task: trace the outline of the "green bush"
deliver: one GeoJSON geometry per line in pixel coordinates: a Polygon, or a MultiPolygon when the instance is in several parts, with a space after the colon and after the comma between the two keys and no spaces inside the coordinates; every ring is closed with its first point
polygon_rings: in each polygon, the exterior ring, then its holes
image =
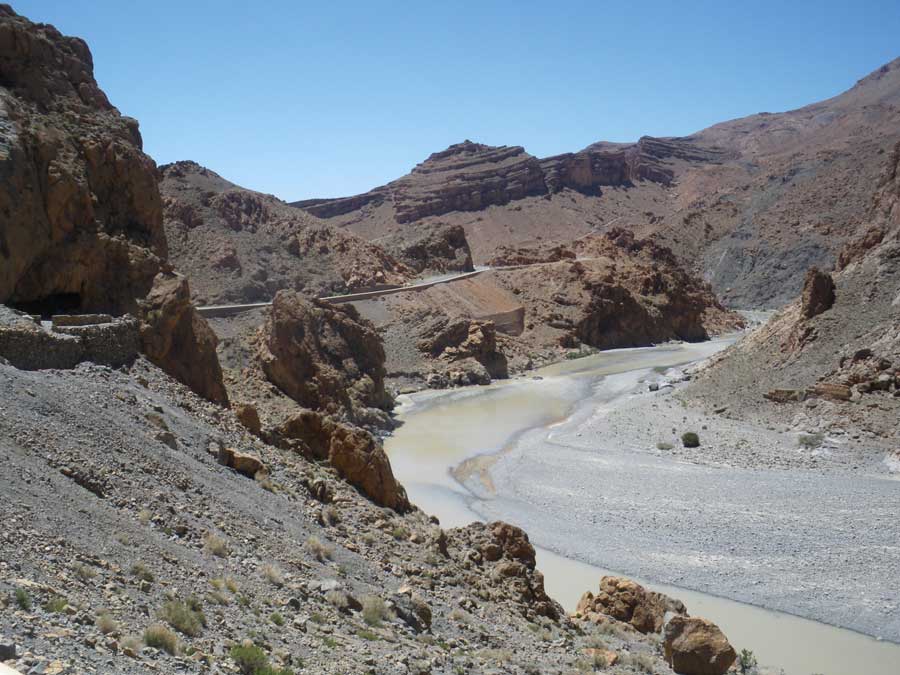
{"type": "Polygon", "coordinates": [[[758,664],[757,660],[753,652],[747,649],[742,649],[738,658],[738,667],[741,674],[748,675],[756,672],[758,664]]]}
{"type": "Polygon", "coordinates": [[[700,440],[698,434],[694,432],[685,432],[681,438],[684,448],[695,448],[700,446],[700,440]]]}
{"type": "Polygon", "coordinates": [[[267,656],[261,648],[255,645],[248,645],[236,645],[231,648],[230,653],[231,658],[236,662],[240,670],[243,675],[293,675],[293,671],[287,668],[281,669],[276,669],[269,665],[267,656]]]}
{"type": "Polygon", "coordinates": [[[19,608],[25,611],[30,611],[32,604],[31,597],[25,589],[21,588],[17,588],[14,594],[16,603],[19,608]]]}

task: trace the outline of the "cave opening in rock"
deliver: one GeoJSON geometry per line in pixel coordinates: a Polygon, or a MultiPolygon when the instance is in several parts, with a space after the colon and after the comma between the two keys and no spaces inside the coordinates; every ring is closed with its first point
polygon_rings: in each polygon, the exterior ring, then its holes
{"type": "Polygon", "coordinates": [[[33,315],[39,315],[42,319],[49,320],[54,314],[77,314],[82,312],[82,299],[80,293],[58,293],[33,300],[8,303],[12,308],[33,315]]]}

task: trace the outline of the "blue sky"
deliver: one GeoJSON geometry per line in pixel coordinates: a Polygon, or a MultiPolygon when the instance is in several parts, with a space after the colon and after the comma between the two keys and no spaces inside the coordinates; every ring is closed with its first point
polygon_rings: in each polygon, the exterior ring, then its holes
{"type": "Polygon", "coordinates": [[[359,193],[404,174],[427,155],[466,138],[495,145],[520,144],[537,157],[577,150],[597,140],[629,141],[643,135],[683,135],[724,120],[758,112],[792,109],[839,93],[882,64],[900,55],[900,2],[638,2],[416,2],[363,2],[217,1],[27,0],[12,3],[16,12],[86,39],[93,52],[96,78],[119,110],[140,120],[146,150],[159,163],[192,158],[240,185],[291,199],[359,193]]]}

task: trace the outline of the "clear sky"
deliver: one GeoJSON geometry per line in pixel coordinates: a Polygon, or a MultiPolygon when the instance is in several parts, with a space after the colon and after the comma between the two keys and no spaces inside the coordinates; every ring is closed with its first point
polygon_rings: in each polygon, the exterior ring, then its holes
{"type": "Polygon", "coordinates": [[[159,163],[191,158],[238,184],[289,199],[354,195],[403,175],[431,153],[467,138],[490,144],[522,145],[537,157],[577,150],[597,140],[630,141],[642,135],[684,135],[721,121],[753,113],[791,109],[837,94],[871,71],[900,55],[900,2],[893,0],[759,2],[620,2],[482,1],[353,2],[153,0],[23,0],[11,2],[16,12],[86,39],[94,54],[96,78],[115,106],[140,121],[146,150],[159,163]]]}

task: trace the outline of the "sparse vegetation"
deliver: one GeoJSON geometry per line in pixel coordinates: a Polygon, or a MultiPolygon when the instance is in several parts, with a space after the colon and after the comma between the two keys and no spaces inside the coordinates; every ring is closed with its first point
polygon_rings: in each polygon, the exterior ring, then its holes
{"type": "Polygon", "coordinates": [[[191,597],[185,602],[177,600],[171,600],[164,604],[159,616],[176,630],[184,635],[193,637],[199,635],[206,624],[206,618],[202,611],[198,598],[191,597]]]}
{"type": "Polygon", "coordinates": [[[218,557],[227,558],[230,552],[226,541],[223,539],[212,533],[208,533],[203,537],[204,545],[204,550],[218,557]]]}
{"type": "Polygon", "coordinates": [[[405,526],[401,525],[398,525],[393,528],[392,532],[392,536],[397,540],[405,540],[409,538],[410,534],[409,530],[405,526]]]}
{"type": "Polygon", "coordinates": [[[306,547],[309,551],[318,561],[323,562],[332,558],[333,554],[333,550],[330,545],[323,543],[317,536],[310,536],[306,542],[306,547]]]}
{"type": "Polygon", "coordinates": [[[377,596],[371,595],[363,598],[362,605],[362,615],[365,622],[372,627],[379,627],[382,622],[390,617],[390,612],[384,600],[377,596]]]}
{"type": "Polygon", "coordinates": [[[660,442],[656,444],[656,448],[663,451],[670,450],[674,447],[671,443],[665,442],[660,442]]]}
{"type": "Polygon", "coordinates": [[[97,571],[86,565],[80,564],[75,567],[75,573],[78,578],[84,582],[86,582],[96,577],[97,575],[97,571]]]}
{"type": "Polygon", "coordinates": [[[379,640],[380,638],[377,634],[370,630],[366,629],[357,629],[356,634],[360,638],[371,641],[379,640]]]}
{"type": "Polygon", "coordinates": [[[747,649],[742,649],[738,657],[738,666],[739,672],[745,675],[752,675],[757,672],[758,664],[757,660],[753,652],[747,649]]]}
{"type": "Polygon", "coordinates": [[[177,655],[179,644],[176,634],[161,624],[155,624],[148,627],[144,632],[143,639],[145,644],[150,647],[160,649],[172,655],[177,655]]]}
{"type": "Polygon", "coordinates": [[[68,604],[66,598],[60,595],[56,595],[54,594],[49,597],[43,605],[44,610],[51,613],[62,613],[67,604],[68,604]]]}
{"type": "Polygon", "coordinates": [[[695,448],[700,446],[700,440],[698,434],[694,432],[689,431],[682,434],[681,438],[683,446],[686,448],[695,448]]]}
{"type": "Polygon", "coordinates": [[[119,629],[118,623],[108,611],[104,610],[99,613],[96,620],[96,625],[100,632],[106,635],[117,632],[119,629]]]}
{"type": "Polygon", "coordinates": [[[17,588],[14,593],[15,601],[20,610],[30,611],[32,604],[30,596],[26,590],[22,588],[17,588]]]}
{"type": "Polygon", "coordinates": [[[644,653],[627,653],[620,656],[620,661],[623,665],[632,667],[640,672],[651,673],[655,671],[656,662],[650,654],[644,653]]]}
{"type": "Polygon", "coordinates": [[[139,562],[133,565],[131,569],[131,574],[139,580],[146,581],[151,583],[155,581],[155,577],[143,563],[139,562]]]}
{"type": "Polygon", "coordinates": [[[283,587],[285,584],[285,578],[280,568],[275,565],[267,564],[269,565],[264,565],[262,569],[263,575],[270,583],[279,588],[283,587]]]}
{"type": "Polygon", "coordinates": [[[336,507],[332,505],[327,505],[322,510],[322,518],[323,524],[330,526],[335,526],[341,522],[340,514],[336,507]]]}
{"type": "Polygon", "coordinates": [[[138,519],[140,523],[144,525],[148,525],[152,519],[152,515],[150,511],[146,509],[142,509],[138,514],[138,519]]]}
{"type": "Polygon", "coordinates": [[[285,620],[281,614],[277,612],[273,612],[269,617],[269,620],[274,624],[279,627],[284,626],[285,620]]]}
{"type": "Polygon", "coordinates": [[[330,590],[325,595],[326,600],[334,607],[341,611],[347,610],[349,606],[348,598],[344,592],[337,590],[330,590]]]}

